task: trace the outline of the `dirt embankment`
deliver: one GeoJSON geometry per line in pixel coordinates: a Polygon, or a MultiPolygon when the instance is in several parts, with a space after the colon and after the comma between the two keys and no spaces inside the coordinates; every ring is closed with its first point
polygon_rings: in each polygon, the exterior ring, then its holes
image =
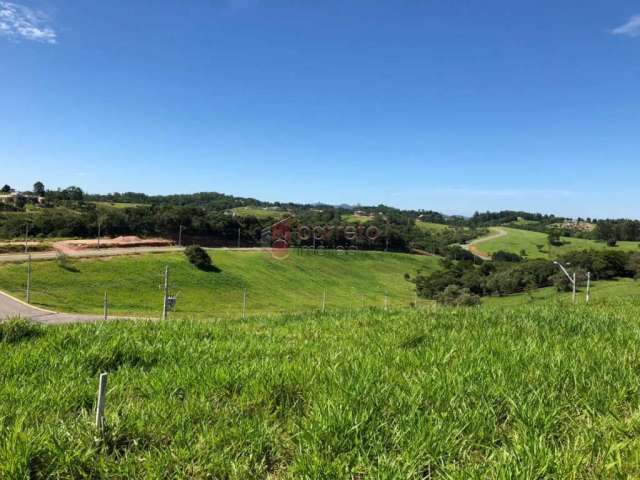
{"type": "Polygon", "coordinates": [[[53,246],[56,250],[65,253],[75,253],[81,251],[96,249],[123,248],[148,247],[168,247],[173,245],[172,241],[160,238],[142,239],[136,236],[120,236],[122,237],[100,239],[66,240],[67,241],[56,242],[53,246]]]}

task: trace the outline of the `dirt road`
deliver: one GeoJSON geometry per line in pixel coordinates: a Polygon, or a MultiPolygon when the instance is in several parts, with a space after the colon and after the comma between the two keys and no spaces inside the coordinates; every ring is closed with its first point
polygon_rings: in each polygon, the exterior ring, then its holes
{"type": "Polygon", "coordinates": [[[462,245],[462,247],[475,255],[483,260],[488,261],[492,259],[490,254],[482,251],[478,247],[478,245],[483,243],[503,237],[508,235],[507,231],[499,227],[491,228],[490,229],[493,233],[484,237],[479,238],[466,245],[462,245]]]}
{"type": "MultiPolygon", "coordinates": [[[[131,255],[147,253],[154,253],[177,252],[182,251],[184,247],[172,247],[140,247],[118,248],[93,249],[81,250],[67,253],[68,258],[81,258],[106,257],[124,255],[131,255]]],[[[0,255],[0,263],[19,262],[23,262],[28,260],[28,254],[21,253],[17,254],[4,254],[0,255]]],[[[55,260],[59,252],[55,251],[47,251],[45,252],[35,252],[31,254],[32,260],[55,260]]]]}

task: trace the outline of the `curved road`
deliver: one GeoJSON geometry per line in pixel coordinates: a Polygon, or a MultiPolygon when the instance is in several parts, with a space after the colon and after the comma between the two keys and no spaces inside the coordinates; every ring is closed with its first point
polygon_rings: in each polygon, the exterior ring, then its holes
{"type": "Polygon", "coordinates": [[[58,313],[31,306],[0,291],[0,320],[11,317],[20,317],[44,324],[59,324],[78,323],[95,322],[103,319],[103,317],[96,315],[68,314],[58,313]]]}
{"type": "Polygon", "coordinates": [[[507,231],[499,227],[489,228],[493,233],[484,237],[479,238],[466,245],[462,245],[462,248],[469,251],[476,256],[486,261],[492,260],[490,255],[478,249],[477,245],[493,240],[509,235],[507,231]]]}

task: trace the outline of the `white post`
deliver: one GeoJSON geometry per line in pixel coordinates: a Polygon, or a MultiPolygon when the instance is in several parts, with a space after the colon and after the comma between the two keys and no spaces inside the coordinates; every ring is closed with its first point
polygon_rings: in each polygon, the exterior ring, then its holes
{"type": "Polygon", "coordinates": [[[31,256],[29,253],[28,258],[28,265],[27,278],[26,299],[26,303],[30,304],[31,295],[31,291],[32,271],[32,267],[31,256]]]}
{"type": "Polygon", "coordinates": [[[29,229],[29,225],[27,222],[26,226],[25,235],[25,248],[24,252],[25,254],[28,253],[28,243],[29,229]]]}
{"type": "Polygon", "coordinates": [[[96,428],[102,430],[104,426],[104,415],[106,396],[107,384],[107,380],[108,374],[103,372],[100,376],[99,383],[98,395],[96,413],[96,428]]]}
{"type": "Polygon", "coordinates": [[[107,321],[108,317],[108,294],[106,290],[104,294],[103,308],[103,312],[104,320],[107,321]]]}
{"type": "Polygon", "coordinates": [[[101,223],[102,222],[98,221],[98,233],[97,244],[97,248],[100,249],[101,247],[100,241],[101,233],[101,223]]]}
{"type": "Polygon", "coordinates": [[[237,246],[238,250],[240,248],[241,242],[241,228],[238,228],[237,246]]]}
{"type": "Polygon", "coordinates": [[[326,312],[325,311],[326,297],[326,288],[323,292],[322,305],[322,313],[326,312]]]}
{"type": "Polygon", "coordinates": [[[573,296],[572,296],[574,305],[576,303],[577,285],[576,277],[576,273],[574,271],[572,283],[573,285],[573,296]]]}
{"type": "Polygon", "coordinates": [[[167,265],[165,268],[164,278],[163,293],[163,299],[162,320],[166,320],[168,311],[167,307],[168,297],[169,268],[167,265]]]}
{"type": "Polygon", "coordinates": [[[246,287],[243,291],[243,301],[242,318],[245,319],[246,317],[247,296],[247,292],[246,287]]]}
{"type": "Polygon", "coordinates": [[[591,280],[591,274],[589,271],[587,274],[587,284],[586,299],[586,303],[589,303],[590,299],[591,280]]]}
{"type": "Polygon", "coordinates": [[[182,245],[182,235],[183,227],[181,224],[179,227],[179,231],[178,246],[181,247],[182,245]]]}

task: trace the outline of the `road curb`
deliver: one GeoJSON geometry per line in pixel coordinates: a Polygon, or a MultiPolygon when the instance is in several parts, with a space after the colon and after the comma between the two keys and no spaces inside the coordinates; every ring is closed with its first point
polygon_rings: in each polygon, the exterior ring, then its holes
{"type": "Polygon", "coordinates": [[[53,311],[45,309],[29,304],[24,301],[17,298],[1,290],[0,291],[0,295],[1,295],[10,299],[27,307],[49,314],[57,314],[58,312],[53,311]]]}

